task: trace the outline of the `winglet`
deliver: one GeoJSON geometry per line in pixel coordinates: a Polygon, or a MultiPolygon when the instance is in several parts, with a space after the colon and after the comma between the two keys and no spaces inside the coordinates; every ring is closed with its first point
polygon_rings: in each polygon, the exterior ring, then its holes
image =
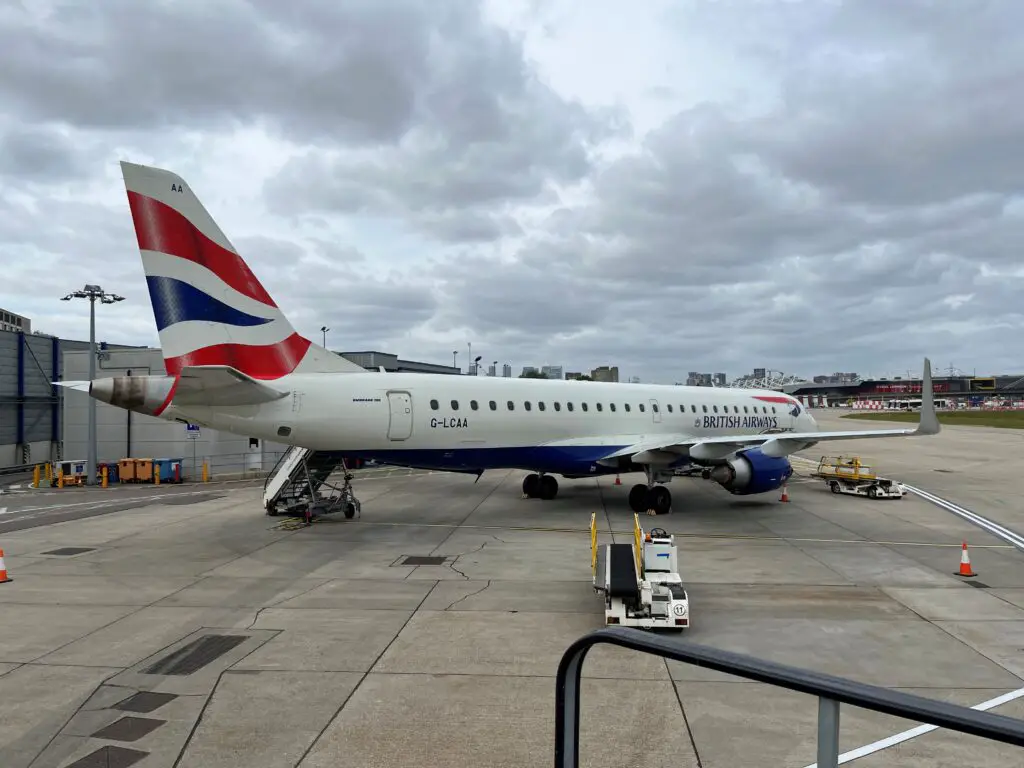
{"type": "Polygon", "coordinates": [[[911,435],[915,436],[934,435],[941,431],[941,426],[937,416],[934,404],[934,398],[930,360],[926,357],[924,361],[924,366],[922,380],[922,404],[918,428],[911,435]]]}

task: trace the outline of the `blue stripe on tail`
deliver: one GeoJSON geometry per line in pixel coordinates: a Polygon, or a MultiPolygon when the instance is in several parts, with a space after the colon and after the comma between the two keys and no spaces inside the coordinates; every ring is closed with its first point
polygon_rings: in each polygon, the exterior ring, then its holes
{"type": "Polygon", "coordinates": [[[146,276],[158,332],[179,322],[192,321],[210,322],[234,326],[250,327],[270,323],[270,319],[250,315],[227,305],[189,284],[173,278],[158,276],[146,276]]]}

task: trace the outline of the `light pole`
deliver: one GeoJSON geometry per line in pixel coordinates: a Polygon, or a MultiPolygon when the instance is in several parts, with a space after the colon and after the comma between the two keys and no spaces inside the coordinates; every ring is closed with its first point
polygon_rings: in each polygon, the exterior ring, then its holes
{"type": "Polygon", "coordinates": [[[330,330],[327,326],[322,326],[321,329],[320,329],[323,335],[323,346],[326,350],[326,333],[330,330]]]}
{"type": "Polygon", "coordinates": [[[458,351],[456,350],[454,351],[453,352],[453,367],[457,367],[457,359],[458,351]]]}
{"type": "MultiPolygon", "coordinates": [[[[95,379],[96,353],[95,344],[95,303],[98,298],[104,304],[112,304],[125,300],[119,295],[105,293],[100,286],[87,284],[83,289],[70,293],[60,300],[69,301],[73,298],[89,299],[90,305],[89,370],[88,377],[90,382],[95,379]]],[[[88,409],[88,427],[86,481],[86,485],[95,485],[96,463],[96,400],[89,396],[88,409]]]]}

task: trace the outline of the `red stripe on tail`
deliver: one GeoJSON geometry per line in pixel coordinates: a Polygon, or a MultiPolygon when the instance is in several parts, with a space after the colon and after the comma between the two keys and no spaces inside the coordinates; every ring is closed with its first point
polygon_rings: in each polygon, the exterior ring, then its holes
{"type": "Polygon", "coordinates": [[[277,306],[241,257],[212,241],[182,214],[166,204],[153,198],[128,190],[128,197],[140,250],[154,251],[180,257],[201,265],[212,271],[226,283],[243,294],[272,307],[277,306]]]}
{"type": "Polygon", "coordinates": [[[790,405],[795,404],[792,399],[780,396],[751,396],[755,399],[766,402],[790,405]]]}
{"type": "Polygon", "coordinates": [[[230,366],[255,379],[271,380],[280,378],[293,372],[305,355],[311,342],[296,333],[278,344],[263,346],[232,344],[223,344],[201,348],[192,352],[164,360],[168,375],[178,375],[184,366],[223,365],[230,366]]]}

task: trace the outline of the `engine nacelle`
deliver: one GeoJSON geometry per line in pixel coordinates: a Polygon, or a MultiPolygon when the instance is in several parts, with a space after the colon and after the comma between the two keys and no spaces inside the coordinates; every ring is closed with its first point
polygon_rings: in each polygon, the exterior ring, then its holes
{"type": "Polygon", "coordinates": [[[717,482],[733,494],[744,495],[763,493],[778,490],[789,478],[794,470],[786,457],[779,458],[766,456],[758,447],[737,453],[734,457],[712,468],[709,473],[709,477],[717,482]]]}

